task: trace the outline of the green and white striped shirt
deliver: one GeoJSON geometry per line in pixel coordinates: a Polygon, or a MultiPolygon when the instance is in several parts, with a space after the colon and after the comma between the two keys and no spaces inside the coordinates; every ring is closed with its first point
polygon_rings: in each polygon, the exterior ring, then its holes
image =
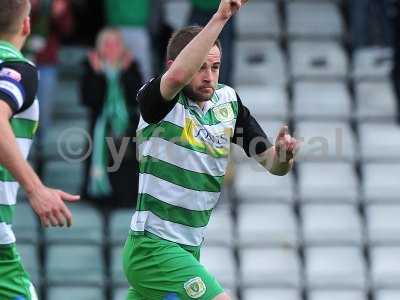
{"type": "MultiPolygon", "coordinates": [[[[25,160],[29,153],[33,137],[38,127],[39,111],[39,103],[35,96],[37,87],[37,74],[36,67],[23,57],[23,55],[17,49],[7,42],[0,41],[0,101],[8,102],[14,114],[10,120],[10,124],[15,135],[17,144],[25,160]]],[[[0,246],[15,243],[15,237],[11,227],[19,185],[8,170],[4,166],[0,165],[0,246]]]]}
{"type": "MultiPolygon", "coordinates": [[[[137,133],[140,165],[139,191],[137,209],[132,219],[131,229],[134,234],[142,234],[146,232],[167,240],[186,246],[200,247],[212,211],[218,200],[221,192],[230,152],[230,144],[235,132],[237,120],[241,117],[242,106],[234,89],[223,85],[219,85],[211,100],[207,101],[203,109],[189,99],[181,92],[172,104],[164,104],[171,106],[161,119],[148,123],[143,118],[143,110],[137,133]]],[[[160,98],[160,78],[152,81],[139,92],[138,100],[141,105],[151,105],[151,98],[160,98]]],[[[256,135],[266,137],[258,125],[256,135]]],[[[270,146],[269,141],[266,146],[259,150],[257,154],[263,151],[270,146]]],[[[157,110],[153,104],[152,109],[157,110]]]]}

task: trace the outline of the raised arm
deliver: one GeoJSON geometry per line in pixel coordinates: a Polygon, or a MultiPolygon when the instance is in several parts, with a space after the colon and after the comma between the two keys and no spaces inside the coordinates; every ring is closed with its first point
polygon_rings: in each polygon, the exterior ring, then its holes
{"type": "Polygon", "coordinates": [[[200,68],[217,39],[227,21],[236,13],[247,0],[221,0],[221,2],[218,10],[204,28],[182,51],[177,57],[167,71],[161,78],[160,90],[163,98],[168,101],[173,99],[180,91],[180,90],[190,82],[195,74],[200,68]]]}

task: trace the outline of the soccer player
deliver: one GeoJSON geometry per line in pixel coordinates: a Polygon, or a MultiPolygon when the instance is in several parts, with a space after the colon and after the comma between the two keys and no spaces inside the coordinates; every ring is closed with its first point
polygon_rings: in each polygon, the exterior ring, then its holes
{"type": "Polygon", "coordinates": [[[132,218],[131,231],[124,248],[123,260],[125,273],[131,286],[128,292],[128,300],[230,300],[218,282],[199,262],[200,248],[211,212],[219,197],[228,160],[231,142],[240,144],[249,156],[253,156],[272,174],[285,175],[292,167],[297,141],[289,135],[286,125],[281,129],[275,145],[270,144],[265,134],[231,87],[218,84],[218,80],[222,50],[217,38],[227,21],[245,4],[246,0],[221,0],[218,10],[204,28],[194,27],[183,28],[172,36],[167,51],[167,70],[162,76],[152,80],[139,91],[138,99],[142,116],[138,129],[140,164],[140,180],[137,210],[132,218]]]}
{"type": "Polygon", "coordinates": [[[70,195],[62,191],[51,189],[43,185],[41,181],[26,161],[33,137],[38,125],[39,111],[39,105],[36,95],[38,76],[36,67],[26,59],[20,52],[30,31],[30,0],[0,0],[0,300],[33,300],[37,299],[34,289],[21,263],[15,244],[15,238],[11,226],[16,202],[17,192],[19,185],[23,187],[33,209],[39,216],[44,226],[56,226],[71,225],[72,215],[62,200],[73,201],[78,200],[79,196],[70,195]]]}

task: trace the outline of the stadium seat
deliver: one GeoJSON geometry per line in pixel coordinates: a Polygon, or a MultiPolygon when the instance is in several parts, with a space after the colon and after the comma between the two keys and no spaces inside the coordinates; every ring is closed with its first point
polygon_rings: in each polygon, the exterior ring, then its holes
{"type": "Polygon", "coordinates": [[[90,140],[90,136],[88,132],[88,120],[83,119],[79,120],[67,120],[54,122],[50,128],[48,129],[44,138],[43,149],[43,153],[46,158],[54,160],[60,160],[73,159],[71,160],[76,166],[79,162],[84,160],[87,148],[87,144],[90,140]]]}
{"type": "Polygon", "coordinates": [[[291,205],[285,204],[243,204],[238,207],[238,224],[237,222],[238,241],[241,247],[256,246],[268,246],[293,247],[297,246],[298,238],[298,226],[295,214],[291,205]]]}
{"type": "Polygon", "coordinates": [[[237,270],[232,248],[224,247],[217,247],[205,246],[201,251],[200,261],[210,272],[223,286],[234,290],[236,288],[237,278],[236,279],[237,270]]]}
{"type": "Polygon", "coordinates": [[[20,254],[21,258],[24,268],[29,274],[31,280],[36,287],[39,287],[40,283],[41,276],[40,275],[40,265],[38,253],[38,249],[37,245],[18,243],[17,248],[18,253],[20,254]]]}
{"type": "Polygon", "coordinates": [[[278,286],[282,287],[299,288],[301,284],[301,277],[300,260],[298,256],[297,251],[291,248],[260,248],[256,249],[240,249],[241,275],[241,283],[242,288],[253,287],[274,287],[278,286]]]}
{"type": "Polygon", "coordinates": [[[360,149],[361,157],[364,162],[389,162],[391,163],[400,162],[400,127],[395,124],[373,124],[367,123],[359,126],[360,140],[360,149]]]}
{"type": "Polygon", "coordinates": [[[377,163],[363,163],[362,166],[362,188],[364,200],[368,202],[395,202],[400,203],[400,187],[398,179],[398,175],[400,174],[400,164],[386,163],[381,164],[377,163]]]}
{"type": "Polygon", "coordinates": [[[58,60],[57,67],[61,78],[75,78],[79,77],[82,71],[82,61],[87,58],[87,54],[91,49],[85,47],[79,46],[63,46],[58,53],[58,60]]]}
{"type": "Polygon", "coordinates": [[[52,111],[55,122],[60,119],[71,119],[69,120],[83,119],[87,118],[87,111],[85,107],[81,103],[79,96],[79,84],[78,80],[60,80],[57,84],[57,92],[55,96],[54,107],[53,111],[52,111]]]}
{"type": "Polygon", "coordinates": [[[296,123],[296,131],[295,136],[303,143],[298,154],[298,160],[315,161],[354,161],[356,158],[356,140],[355,135],[348,122],[317,122],[305,121],[296,123]]]}
{"type": "Polygon", "coordinates": [[[243,85],[236,88],[237,92],[243,103],[249,110],[251,114],[255,117],[257,121],[268,120],[286,120],[288,117],[288,107],[289,107],[287,94],[284,88],[279,86],[264,87],[250,86],[243,85]]]}
{"type": "Polygon", "coordinates": [[[305,269],[308,288],[314,289],[319,288],[366,289],[366,267],[361,248],[355,247],[310,247],[305,249],[305,269]]]}
{"type": "Polygon", "coordinates": [[[343,33],[343,29],[344,25],[337,5],[329,2],[325,2],[295,1],[286,5],[287,9],[288,29],[289,37],[314,38],[340,38],[343,33]]]}
{"type": "Polygon", "coordinates": [[[111,256],[111,271],[112,281],[114,285],[124,285],[122,284],[128,285],[128,283],[123,270],[122,260],[123,258],[123,244],[119,245],[121,246],[116,246],[112,247],[111,256]]]}
{"type": "Polygon", "coordinates": [[[246,4],[237,16],[236,25],[236,30],[239,39],[251,38],[256,39],[270,37],[274,38],[278,38],[281,33],[281,29],[278,10],[277,3],[264,1],[253,1],[246,4]]]}
{"type": "Polygon", "coordinates": [[[113,290],[113,300],[126,300],[126,299],[128,292],[128,287],[118,287],[113,290]]]}
{"type": "Polygon", "coordinates": [[[395,243],[400,245],[400,205],[379,205],[373,204],[366,207],[367,227],[367,231],[368,235],[369,243],[375,245],[386,245],[395,243]]]}
{"type": "Polygon", "coordinates": [[[191,6],[189,1],[181,0],[168,0],[170,1],[165,1],[165,16],[166,22],[174,28],[174,30],[180,29],[186,25],[189,17],[190,11],[191,6]]]}
{"type": "Polygon", "coordinates": [[[126,300],[126,299],[128,292],[128,287],[114,287],[112,293],[112,300],[126,300]]]}
{"type": "Polygon", "coordinates": [[[354,245],[361,246],[363,239],[362,232],[363,226],[360,215],[356,206],[343,204],[323,205],[306,204],[301,207],[303,226],[303,241],[307,246],[330,245],[354,245]]]}
{"type": "Polygon", "coordinates": [[[296,79],[331,79],[329,80],[337,79],[341,80],[346,78],[348,70],[347,59],[343,47],[338,43],[331,41],[322,42],[300,41],[294,41],[290,43],[289,49],[291,64],[291,70],[293,78],[296,79]]]}
{"type": "Polygon", "coordinates": [[[207,246],[224,246],[229,247],[233,245],[234,241],[233,232],[234,228],[233,219],[230,212],[229,208],[225,207],[220,207],[215,209],[214,209],[211,215],[209,223],[206,230],[204,244],[207,246]]]}
{"type": "Polygon", "coordinates": [[[395,93],[391,81],[387,80],[388,81],[376,82],[359,82],[356,86],[355,90],[356,98],[356,115],[359,121],[391,121],[395,121],[397,113],[397,102],[395,93]]]}
{"type": "Polygon", "coordinates": [[[301,294],[298,289],[281,289],[277,288],[273,289],[274,288],[249,288],[251,289],[246,289],[243,291],[243,295],[242,300],[258,300],[263,299],[267,300],[271,299],[276,300],[300,300],[302,299],[301,294]]]}
{"type": "Polygon", "coordinates": [[[352,74],[353,78],[357,81],[366,80],[388,80],[390,76],[390,73],[393,67],[393,52],[390,48],[372,47],[368,47],[366,48],[356,49],[353,55],[353,67],[352,74]]]}
{"type": "Polygon", "coordinates": [[[105,300],[104,294],[103,290],[98,287],[87,287],[65,286],[59,287],[50,287],[48,293],[48,299],[61,300],[105,300]]]}
{"type": "Polygon", "coordinates": [[[383,289],[375,290],[374,295],[375,295],[374,298],[376,300],[395,300],[400,299],[400,289],[396,288],[398,289],[383,289]]]}
{"type": "Polygon", "coordinates": [[[351,117],[351,101],[349,92],[344,82],[317,82],[299,81],[294,83],[294,116],[297,121],[304,120],[321,120],[325,121],[334,120],[348,121],[351,117]]]}
{"type": "Polygon", "coordinates": [[[235,43],[235,68],[234,79],[235,85],[284,85],[287,83],[286,60],[279,45],[273,41],[254,40],[256,41],[239,41],[235,43]]]}
{"type": "Polygon", "coordinates": [[[46,165],[44,173],[44,180],[45,184],[53,188],[60,189],[72,194],[79,194],[81,190],[81,186],[83,181],[83,163],[70,163],[66,161],[48,161],[46,165]]]}
{"type": "Polygon", "coordinates": [[[98,246],[82,246],[65,244],[63,245],[51,245],[47,247],[48,252],[47,259],[47,279],[53,284],[90,284],[103,285],[104,271],[103,256],[102,249],[98,246]]]}
{"type": "Polygon", "coordinates": [[[308,300],[313,300],[363,300],[367,300],[368,299],[367,295],[364,291],[360,290],[312,290],[309,294],[308,300]]]}
{"type": "Polygon", "coordinates": [[[32,243],[37,244],[38,240],[38,220],[31,206],[26,202],[18,202],[15,209],[13,228],[16,238],[18,242],[28,243],[32,243]]]}
{"type": "Polygon", "coordinates": [[[371,267],[371,274],[373,287],[376,289],[387,288],[398,288],[400,284],[400,247],[370,247],[371,267]]]}
{"type": "Polygon", "coordinates": [[[241,201],[248,202],[267,201],[265,200],[292,202],[294,197],[294,181],[292,173],[281,177],[272,175],[255,160],[249,160],[237,166],[236,174],[241,174],[236,176],[234,185],[237,195],[241,201]]]}
{"type": "Polygon", "coordinates": [[[99,211],[91,206],[80,203],[74,203],[69,205],[71,211],[73,216],[73,226],[67,229],[63,228],[50,228],[45,231],[46,240],[52,243],[85,243],[91,244],[95,243],[100,244],[103,242],[103,217],[99,211]]]}
{"type": "Polygon", "coordinates": [[[359,197],[359,185],[357,176],[353,164],[344,162],[329,163],[309,162],[298,163],[299,185],[299,194],[301,201],[308,202],[318,202],[322,203],[331,202],[356,202],[359,197]]]}
{"type": "Polygon", "coordinates": [[[111,212],[110,217],[110,234],[109,239],[114,245],[118,244],[119,245],[124,243],[128,236],[130,229],[130,225],[132,217],[134,213],[134,209],[119,209],[111,212]]]}

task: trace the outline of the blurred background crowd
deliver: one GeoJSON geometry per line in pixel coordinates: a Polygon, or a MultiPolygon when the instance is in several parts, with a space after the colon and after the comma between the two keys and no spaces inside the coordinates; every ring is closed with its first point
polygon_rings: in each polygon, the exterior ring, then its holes
{"type": "MultiPolygon", "coordinates": [[[[393,0],[252,0],[225,28],[221,35],[223,52],[220,82],[234,87],[272,140],[281,124],[286,123],[306,142],[294,172],[284,178],[274,178],[262,173],[236,149],[224,194],[212,220],[203,256],[206,264],[236,299],[312,300],[351,299],[391,300],[400,298],[400,238],[398,173],[400,166],[400,2],[393,0]],[[316,138],[324,138],[327,148],[320,154],[316,138]]],[[[135,150],[135,130],[140,118],[135,95],[145,82],[164,71],[166,45],[174,29],[191,24],[205,25],[219,5],[218,0],[32,0],[32,34],[24,51],[37,64],[40,74],[38,97],[41,104],[40,132],[29,160],[47,184],[83,195],[81,203],[72,207],[76,226],[68,231],[40,229],[21,194],[17,210],[15,229],[23,258],[44,299],[116,299],[124,299],[126,285],[121,268],[121,247],[129,229],[130,218],[136,205],[138,182],[138,166],[135,150]],[[107,168],[115,163],[112,149],[125,152],[121,164],[111,173],[107,168]]]]}

